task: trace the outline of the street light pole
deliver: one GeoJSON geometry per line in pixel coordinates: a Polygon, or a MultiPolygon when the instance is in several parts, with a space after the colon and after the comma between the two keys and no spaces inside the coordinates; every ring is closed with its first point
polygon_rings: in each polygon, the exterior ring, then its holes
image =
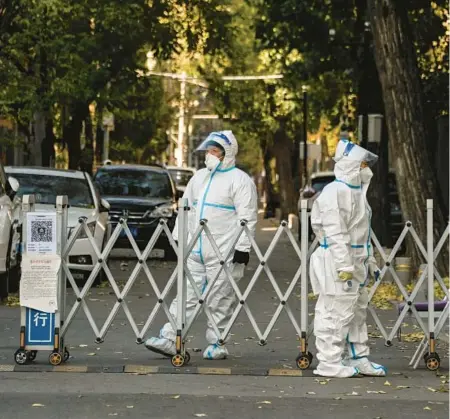
{"type": "Polygon", "coordinates": [[[186,72],[182,72],[180,80],[180,101],[179,106],[178,129],[178,142],[176,152],[176,157],[178,167],[182,167],[184,163],[184,147],[185,117],[185,104],[186,82],[186,72]]]}
{"type": "Polygon", "coordinates": [[[303,136],[302,140],[303,144],[303,171],[304,169],[303,177],[304,183],[305,188],[308,183],[308,150],[307,145],[308,123],[308,87],[305,85],[302,86],[303,98],[303,136]]]}
{"type": "MultiPolygon", "coordinates": [[[[180,99],[178,121],[178,128],[177,145],[175,151],[175,158],[179,166],[183,166],[185,155],[184,149],[185,147],[184,141],[186,128],[185,127],[185,115],[186,111],[185,107],[186,85],[187,83],[206,88],[210,87],[206,81],[196,77],[188,76],[185,72],[181,73],[157,72],[153,70],[156,64],[156,62],[151,51],[147,55],[147,63],[148,71],[145,73],[140,73],[141,76],[156,76],[173,79],[180,80],[180,99]]],[[[281,74],[266,74],[264,75],[237,75],[223,76],[220,78],[224,81],[239,81],[262,80],[275,80],[285,77],[281,74]]]]}

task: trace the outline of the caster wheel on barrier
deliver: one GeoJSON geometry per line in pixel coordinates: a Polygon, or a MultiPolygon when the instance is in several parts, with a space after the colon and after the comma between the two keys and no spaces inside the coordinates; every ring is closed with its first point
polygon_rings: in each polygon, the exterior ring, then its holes
{"type": "Polygon", "coordinates": [[[431,371],[435,371],[439,369],[440,365],[440,359],[437,353],[432,353],[424,355],[424,359],[427,369],[431,371]]]}
{"type": "Polygon", "coordinates": [[[174,367],[181,367],[185,364],[186,360],[185,356],[184,356],[181,354],[176,354],[171,358],[171,362],[174,367]]]}
{"type": "Polygon", "coordinates": [[[313,359],[313,355],[309,352],[305,353],[300,353],[298,357],[296,359],[296,364],[299,369],[304,370],[308,369],[311,365],[313,359]]]}
{"type": "Polygon", "coordinates": [[[58,352],[52,352],[49,356],[49,363],[54,366],[58,366],[59,365],[63,362],[63,358],[61,354],[58,352]]]}
{"type": "Polygon", "coordinates": [[[190,362],[191,358],[190,353],[186,351],[184,356],[185,360],[185,364],[188,364],[190,362]]]}
{"type": "Polygon", "coordinates": [[[28,358],[30,361],[34,361],[35,360],[37,355],[37,351],[35,350],[31,350],[33,351],[28,352],[28,358]]]}
{"type": "Polygon", "coordinates": [[[29,361],[29,357],[27,351],[19,349],[19,350],[16,351],[14,356],[15,362],[19,365],[24,365],[29,361]]]}
{"type": "Polygon", "coordinates": [[[63,362],[67,362],[69,360],[70,356],[70,354],[68,350],[66,349],[68,348],[64,348],[63,358],[63,362]]]}

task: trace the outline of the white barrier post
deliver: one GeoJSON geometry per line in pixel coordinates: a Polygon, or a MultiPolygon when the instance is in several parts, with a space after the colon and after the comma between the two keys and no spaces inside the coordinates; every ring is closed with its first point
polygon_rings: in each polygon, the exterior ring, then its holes
{"type": "Polygon", "coordinates": [[[177,275],[177,317],[176,322],[177,326],[176,335],[176,354],[172,359],[172,365],[177,367],[185,365],[185,351],[183,341],[183,333],[185,325],[186,294],[185,289],[186,288],[184,270],[186,242],[186,229],[185,225],[187,221],[186,216],[188,209],[188,200],[184,198],[178,201],[178,252],[177,275]]]}
{"type": "MultiPolygon", "coordinates": [[[[68,234],[68,198],[65,194],[64,196],[57,196],[56,203],[57,225],[57,252],[63,259],[64,252],[66,245],[68,234]]],[[[61,332],[65,321],[66,293],[66,275],[62,265],[63,261],[61,259],[61,264],[58,276],[58,296],[59,308],[58,306],[60,328],[59,332],[61,332]]],[[[64,345],[64,338],[61,336],[61,345],[63,348],[64,354],[63,356],[68,358],[68,352],[64,345]]]]}
{"type": "Polygon", "coordinates": [[[429,341],[430,355],[435,353],[434,319],[434,266],[433,221],[433,199],[427,199],[427,243],[428,283],[428,323],[429,341]]]}
{"type": "Polygon", "coordinates": [[[308,278],[307,273],[308,265],[308,246],[309,230],[308,215],[307,208],[308,210],[307,200],[302,200],[301,203],[301,269],[301,322],[300,353],[296,360],[298,368],[303,370],[309,368],[312,360],[312,354],[308,350],[307,340],[309,319],[308,312],[308,278]]]}
{"type": "MultiPolygon", "coordinates": [[[[22,306],[21,305],[20,310],[21,317],[20,328],[19,350],[15,354],[15,359],[16,363],[21,364],[25,364],[28,360],[28,355],[25,350],[26,344],[26,317],[27,311],[26,307],[22,306]]],[[[22,199],[22,209],[23,219],[25,222],[22,226],[22,239],[21,248],[22,254],[26,252],[26,244],[28,240],[27,233],[27,227],[26,223],[27,218],[27,214],[34,211],[35,201],[35,195],[24,195],[22,199]]],[[[36,352],[32,353],[35,357],[36,352]]]]}

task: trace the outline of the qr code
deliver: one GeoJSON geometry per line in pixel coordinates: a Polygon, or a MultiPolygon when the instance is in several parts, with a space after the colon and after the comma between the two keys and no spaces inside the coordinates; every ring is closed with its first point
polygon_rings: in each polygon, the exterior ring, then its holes
{"type": "Polygon", "coordinates": [[[52,242],[52,227],[53,225],[51,220],[43,220],[41,221],[32,221],[31,226],[31,242],[52,242]]]}

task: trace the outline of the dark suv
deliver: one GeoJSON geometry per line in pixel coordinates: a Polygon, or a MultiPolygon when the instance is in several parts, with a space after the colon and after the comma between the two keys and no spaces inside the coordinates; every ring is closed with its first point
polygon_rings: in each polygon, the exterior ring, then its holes
{"type": "MultiPolygon", "coordinates": [[[[110,205],[109,218],[114,230],[120,218],[126,215],[129,228],[140,249],[144,249],[151,238],[158,224],[159,219],[163,218],[167,220],[168,227],[172,232],[177,214],[177,194],[175,186],[167,170],[157,166],[131,165],[107,165],[99,168],[94,178],[95,182],[99,189],[101,195],[110,205]]],[[[175,254],[164,231],[157,241],[150,257],[173,259],[175,254]]],[[[115,244],[114,249],[131,249],[131,245],[124,231],[115,244]]]]}

